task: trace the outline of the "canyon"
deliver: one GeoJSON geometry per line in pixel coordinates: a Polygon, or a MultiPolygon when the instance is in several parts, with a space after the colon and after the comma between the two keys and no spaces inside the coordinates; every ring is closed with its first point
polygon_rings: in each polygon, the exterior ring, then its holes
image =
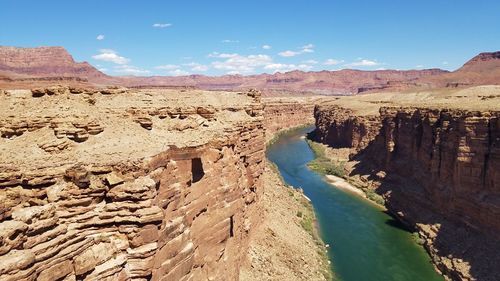
{"type": "Polygon", "coordinates": [[[500,273],[497,266],[500,261],[497,250],[500,246],[498,217],[500,213],[499,205],[500,155],[499,145],[500,89],[492,85],[443,94],[440,90],[428,93],[425,99],[410,101],[411,97],[396,100],[387,95],[376,95],[356,99],[356,103],[348,99],[315,107],[316,129],[314,139],[329,146],[332,158],[346,162],[347,180],[360,188],[373,190],[384,197],[386,207],[397,218],[418,231],[439,270],[454,280],[497,280],[500,273]],[[467,103],[461,102],[466,95],[467,103]]]}
{"type": "Polygon", "coordinates": [[[310,204],[301,192],[285,185],[265,158],[266,145],[285,130],[315,123],[314,140],[325,145],[329,157],[345,164],[348,182],[361,189],[375,192],[383,197],[388,211],[419,234],[438,269],[452,280],[498,280],[500,215],[500,122],[500,52],[481,53],[453,73],[437,69],[401,71],[367,71],[351,70],[308,72],[297,71],[246,76],[114,77],[102,73],[86,62],[75,62],[69,53],[62,47],[19,48],[0,47],[0,183],[0,280],[284,280],[328,280],[325,247],[301,226],[303,214],[314,217],[310,204]]]}
{"type": "MultiPolygon", "coordinates": [[[[52,86],[22,90],[0,90],[0,103],[6,107],[0,114],[0,199],[3,203],[0,208],[0,280],[237,280],[255,276],[280,278],[286,274],[295,280],[328,280],[328,266],[318,253],[324,251],[300,225],[295,213],[299,211],[313,216],[307,205],[289,196],[290,188],[283,185],[266,164],[264,155],[266,135],[271,138],[277,131],[312,121],[312,103],[290,123],[265,131],[265,121],[277,124],[293,111],[290,106],[271,106],[272,110],[264,111],[260,92],[252,90],[238,93],[191,90],[104,88],[100,89],[65,86],[52,86]],[[282,258],[281,265],[274,269],[263,259],[272,248],[282,258]],[[276,223],[290,221],[286,238],[276,239],[276,223]],[[305,262],[310,264],[309,271],[293,271],[305,262]],[[308,260],[296,259],[292,252],[301,252],[308,260]],[[293,205],[296,212],[285,212],[293,205]],[[276,202],[282,202],[278,210],[276,202]]],[[[303,197],[295,191],[297,199],[303,197]]]]}

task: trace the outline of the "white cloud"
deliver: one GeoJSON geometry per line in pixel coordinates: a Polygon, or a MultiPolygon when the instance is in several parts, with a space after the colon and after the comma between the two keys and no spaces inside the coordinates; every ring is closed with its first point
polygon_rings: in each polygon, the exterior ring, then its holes
{"type": "Polygon", "coordinates": [[[443,61],[442,64],[444,65],[448,65],[450,63],[446,61],[443,61]]]}
{"type": "Polygon", "coordinates": [[[273,73],[278,72],[286,72],[294,70],[299,70],[308,71],[312,69],[312,66],[307,64],[298,64],[300,65],[290,64],[272,63],[265,66],[264,65],[264,69],[273,71],[273,73]]]}
{"type": "Polygon", "coordinates": [[[220,42],[224,43],[239,43],[239,40],[235,40],[225,39],[220,42]]]}
{"type": "Polygon", "coordinates": [[[171,70],[180,68],[180,66],[172,64],[168,64],[166,65],[160,65],[155,67],[155,69],[164,70],[171,70]]]}
{"type": "Polygon", "coordinates": [[[213,58],[230,58],[238,56],[238,54],[234,53],[223,53],[213,52],[209,54],[208,57],[213,58]]]}
{"type": "Polygon", "coordinates": [[[109,70],[106,68],[99,68],[97,69],[101,72],[105,72],[109,70]]]}
{"type": "Polygon", "coordinates": [[[302,53],[301,52],[297,52],[289,50],[286,51],[284,51],[277,54],[283,57],[293,57],[298,55],[302,53]]]}
{"type": "Polygon", "coordinates": [[[351,67],[362,67],[377,66],[381,64],[377,62],[372,60],[363,59],[347,64],[346,65],[346,66],[351,67]]]}
{"type": "Polygon", "coordinates": [[[301,54],[308,53],[313,53],[314,51],[314,45],[312,44],[309,44],[302,46],[299,51],[295,51],[287,50],[279,53],[277,54],[283,57],[293,57],[301,54]]]}
{"type": "Polygon", "coordinates": [[[314,45],[312,44],[308,44],[302,47],[302,53],[312,53],[314,52],[313,47],[314,49],[314,45]]]}
{"type": "Polygon", "coordinates": [[[322,63],[324,64],[322,65],[336,65],[340,64],[344,62],[343,60],[329,59],[328,59],[322,63]]]}
{"type": "Polygon", "coordinates": [[[100,34],[95,38],[98,40],[104,40],[105,38],[105,36],[101,34],[100,34]]]}
{"type": "Polygon", "coordinates": [[[157,28],[163,28],[170,27],[173,25],[170,23],[156,23],[151,26],[157,28]]]}
{"type": "Polygon", "coordinates": [[[424,65],[417,65],[414,67],[419,68],[424,68],[424,65]]]}
{"type": "Polygon", "coordinates": [[[119,73],[133,75],[140,75],[149,74],[150,72],[149,70],[145,70],[138,68],[134,66],[124,64],[122,65],[118,65],[114,67],[114,72],[119,73]]]}
{"type": "Polygon", "coordinates": [[[190,73],[186,71],[179,69],[175,69],[177,70],[173,70],[169,71],[169,74],[173,76],[182,76],[189,75],[190,73]]]}
{"type": "Polygon", "coordinates": [[[319,62],[315,60],[304,60],[306,61],[302,61],[302,63],[307,64],[318,64],[319,62]]]}
{"type": "Polygon", "coordinates": [[[195,62],[190,62],[192,63],[184,64],[185,65],[191,67],[191,71],[196,72],[204,72],[208,70],[209,68],[209,66],[200,64],[195,62]]]}
{"type": "Polygon", "coordinates": [[[212,67],[219,70],[226,70],[233,73],[250,73],[254,72],[256,68],[265,66],[273,62],[270,56],[261,54],[244,56],[237,54],[226,54],[212,53],[212,57],[223,58],[226,60],[220,61],[216,61],[212,62],[212,67]]]}
{"type": "Polygon", "coordinates": [[[272,48],[272,46],[265,44],[267,45],[263,45],[262,48],[263,49],[268,50],[272,48]]]}
{"type": "Polygon", "coordinates": [[[118,55],[116,51],[109,49],[101,49],[99,50],[100,54],[99,54],[92,56],[93,59],[102,61],[111,62],[117,64],[124,65],[126,64],[131,60],[129,59],[118,55]]]}

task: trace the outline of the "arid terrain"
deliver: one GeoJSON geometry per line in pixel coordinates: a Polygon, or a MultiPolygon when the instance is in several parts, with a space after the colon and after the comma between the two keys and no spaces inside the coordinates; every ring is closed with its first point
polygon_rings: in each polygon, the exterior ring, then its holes
{"type": "Polygon", "coordinates": [[[443,89],[401,94],[385,93],[339,98],[332,102],[327,102],[315,108],[316,128],[313,139],[327,145],[327,154],[334,162],[342,164],[348,182],[368,193],[372,190],[383,196],[387,208],[399,219],[418,231],[438,268],[453,280],[496,280],[499,275],[498,266],[500,259],[497,250],[500,246],[498,217],[499,211],[498,199],[499,167],[500,86],[479,86],[460,90],[443,89]]]}
{"type": "Polygon", "coordinates": [[[293,272],[295,280],[327,280],[329,264],[317,254],[325,249],[300,224],[301,219],[296,216],[298,209],[311,218],[315,214],[293,198],[268,167],[264,173],[264,113],[259,92],[253,91],[243,93],[169,90],[86,89],[61,86],[28,90],[1,90],[0,103],[5,106],[0,117],[0,187],[1,209],[0,280],[76,280],[125,280],[131,278],[145,278],[153,280],[238,280],[240,265],[251,263],[251,267],[245,272],[251,276],[260,276],[265,280],[279,280],[283,274],[293,272]],[[272,268],[261,259],[265,254],[262,247],[280,254],[283,263],[272,268]],[[293,222],[286,231],[287,237],[273,238],[269,231],[284,231],[269,225],[284,221],[293,222]],[[306,261],[293,255],[301,251],[310,267],[294,271],[306,261]],[[268,204],[278,198],[282,202],[279,208],[268,204]],[[252,250],[246,255],[249,243],[252,250]]]}
{"type": "Polygon", "coordinates": [[[367,92],[391,91],[395,92],[411,89],[456,88],[468,87],[476,85],[499,84],[497,79],[500,74],[500,52],[483,53],[473,58],[461,68],[452,72],[436,69],[402,71],[390,70],[364,71],[348,69],[336,71],[305,72],[301,71],[294,71],[283,73],[244,76],[240,75],[227,75],[215,77],[196,75],[173,77],[160,76],[144,77],[135,77],[131,76],[115,77],[104,74],[86,62],[80,63],[75,62],[71,56],[63,47],[20,48],[0,46],[0,87],[5,88],[28,87],[34,83],[48,85],[56,83],[90,86],[120,85],[130,87],[160,87],[181,88],[188,87],[209,90],[238,90],[257,89],[263,91],[264,95],[291,95],[350,95],[367,92]]]}
{"type": "Polygon", "coordinates": [[[155,77],[109,76],[85,62],[75,62],[69,53],[62,47],[18,48],[0,46],[0,191],[0,280],[328,280],[331,276],[323,245],[314,226],[315,218],[311,205],[301,192],[287,187],[265,157],[266,144],[284,130],[315,123],[314,140],[322,144],[332,161],[343,162],[347,182],[367,192],[374,192],[384,198],[386,208],[397,218],[418,232],[436,267],[451,280],[499,280],[500,214],[500,52],[478,54],[458,70],[450,72],[438,69],[399,71],[395,70],[371,71],[349,70],[310,72],[295,71],[284,73],[252,75],[155,77]]]}

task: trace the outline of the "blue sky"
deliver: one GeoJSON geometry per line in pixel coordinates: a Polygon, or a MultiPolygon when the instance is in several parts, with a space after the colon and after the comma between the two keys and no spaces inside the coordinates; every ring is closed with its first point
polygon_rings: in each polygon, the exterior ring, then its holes
{"type": "Polygon", "coordinates": [[[210,75],[270,73],[295,69],[306,70],[332,70],[351,68],[371,70],[380,69],[398,69],[441,68],[454,70],[479,52],[500,50],[500,0],[419,0],[335,1],[298,0],[208,1],[132,1],[90,0],[80,1],[56,0],[48,1],[0,0],[0,45],[25,47],[46,46],[63,46],[79,61],[87,61],[110,75],[169,75],[202,74],[210,75]]]}

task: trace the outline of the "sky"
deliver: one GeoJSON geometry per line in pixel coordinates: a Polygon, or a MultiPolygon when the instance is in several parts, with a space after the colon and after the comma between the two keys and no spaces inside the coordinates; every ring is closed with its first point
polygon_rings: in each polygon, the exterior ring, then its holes
{"type": "Polygon", "coordinates": [[[454,70],[480,52],[500,50],[500,0],[324,0],[231,0],[168,1],[94,0],[77,1],[59,0],[44,1],[34,0],[0,0],[0,45],[21,47],[64,46],[77,61],[87,61],[109,75],[135,75],[139,76],[204,74],[209,75],[240,74],[244,75],[290,71],[296,69],[305,71],[336,70],[350,68],[367,70],[440,68],[454,70]]]}

